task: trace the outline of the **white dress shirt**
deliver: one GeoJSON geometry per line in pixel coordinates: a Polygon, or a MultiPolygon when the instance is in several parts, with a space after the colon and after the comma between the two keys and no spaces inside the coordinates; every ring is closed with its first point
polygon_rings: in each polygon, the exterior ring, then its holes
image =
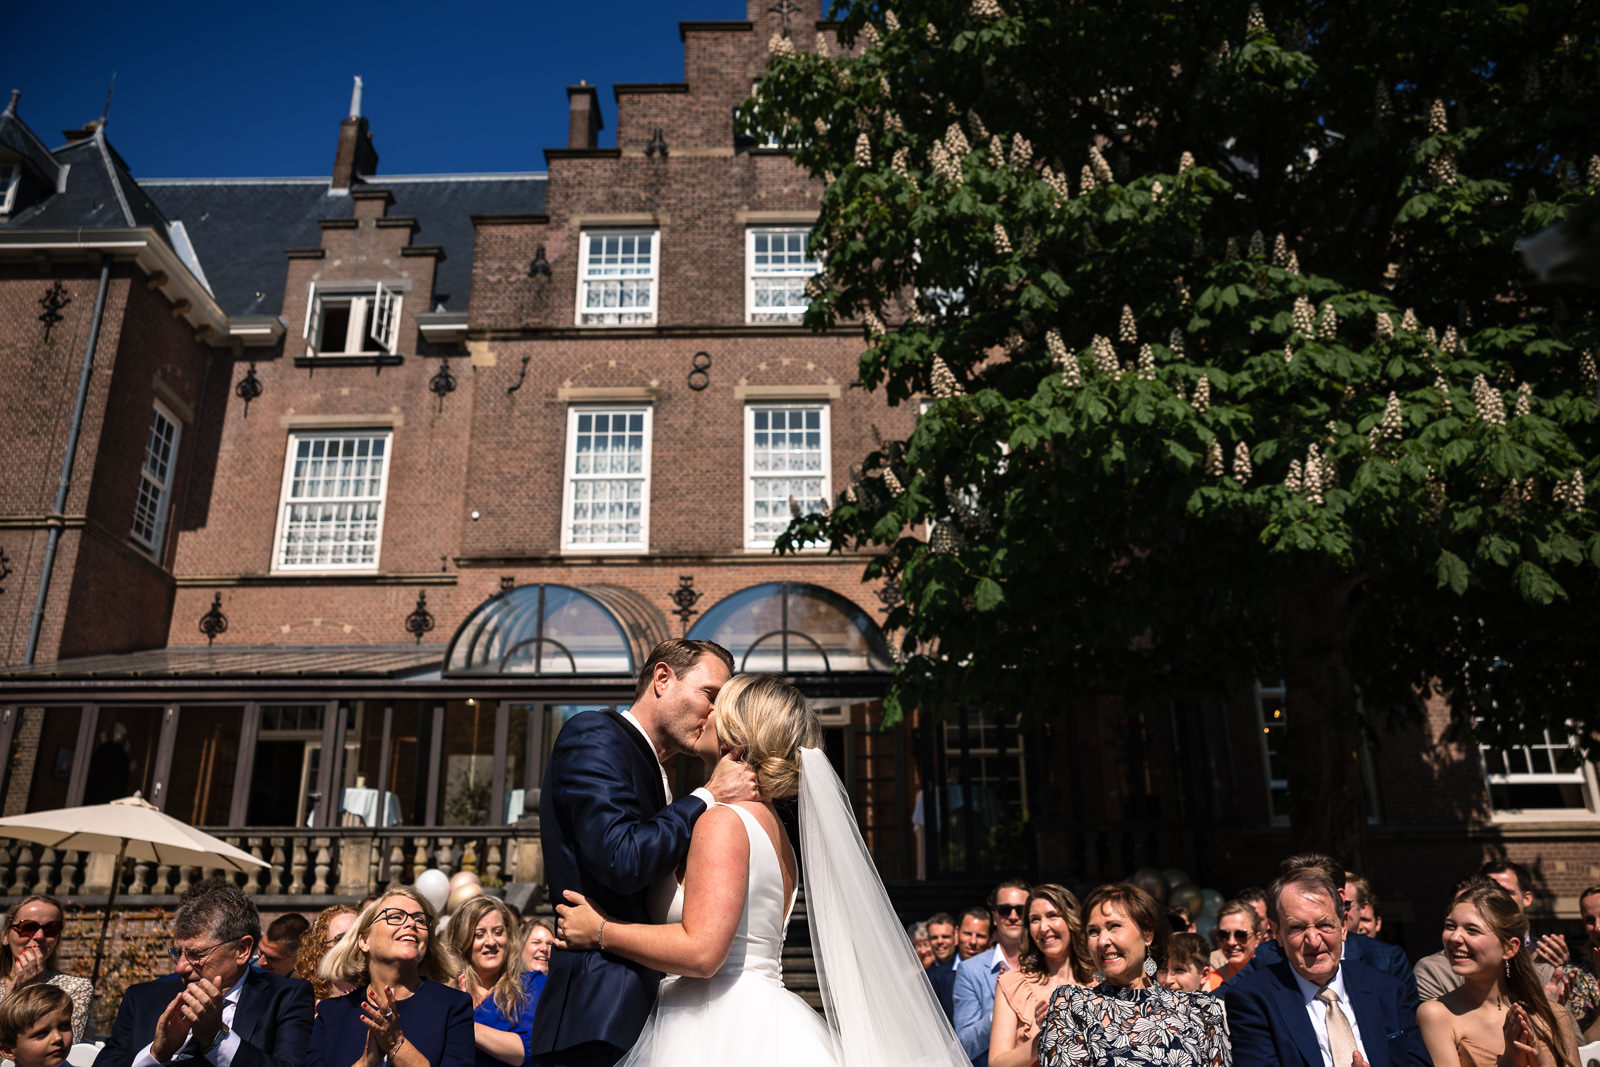
{"type": "MultiPolygon", "coordinates": [[[[249,975],[246,971],[225,994],[222,1015],[222,1023],[229,1033],[216,1048],[199,1054],[206,1060],[218,1067],[230,1067],[241,1042],[240,1038],[234,1028],[234,1018],[244,982],[249,975]]],[[[139,1051],[133,1060],[132,1067],[163,1067],[152,1053],[153,1041],[139,1051]]],[[[195,1041],[192,1032],[174,1056],[181,1054],[195,1041]]]]}
{"type": "MultiPolygon", "coordinates": [[[[631,711],[623,711],[620,716],[627,722],[645,739],[652,754],[656,751],[655,743],[648,733],[633,715],[631,711]]],[[[667,805],[673,803],[675,798],[671,787],[667,769],[657,761],[667,805]]],[[[714,796],[703,786],[692,791],[691,795],[701,798],[708,810],[717,804],[714,796]]]]}
{"type": "MultiPolygon", "coordinates": [[[[664,923],[671,913],[681,888],[675,871],[671,871],[659,879],[648,888],[646,898],[647,912],[655,923],[664,923]]],[[[630,711],[624,711],[621,717],[644,737],[652,753],[656,751],[654,742],[630,711]]],[[[661,781],[667,803],[671,804],[674,798],[667,771],[664,766],[660,766],[661,781]]],[[[702,787],[693,791],[692,795],[703,800],[708,811],[717,803],[710,791],[702,787]]],[[[133,1067],[148,1067],[136,1063],[133,1067]]]]}
{"type": "MultiPolygon", "coordinates": [[[[1327,1006],[1315,999],[1323,987],[1312,984],[1291,968],[1303,999],[1305,1008],[1314,1030],[1322,1057],[1323,1067],[1334,1067],[1327,1026],[1327,1006]]],[[[1354,1008],[1345,988],[1342,967],[1326,987],[1334,991],[1338,999],[1340,1008],[1351,1026],[1357,1048],[1365,1059],[1367,1055],[1354,1008]]]]}

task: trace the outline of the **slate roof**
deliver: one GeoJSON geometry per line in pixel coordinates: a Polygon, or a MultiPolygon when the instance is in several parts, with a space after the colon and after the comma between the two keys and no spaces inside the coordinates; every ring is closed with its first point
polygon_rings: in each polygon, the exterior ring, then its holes
{"type": "Polygon", "coordinates": [[[168,219],[133,179],[125,164],[107,141],[102,127],[91,136],[56,149],[51,153],[56,163],[69,167],[65,190],[51,195],[19,211],[3,225],[14,229],[112,228],[153,227],[166,240],[168,219]]]}
{"type": "MultiPolygon", "coordinates": [[[[230,315],[264,315],[280,313],[286,272],[285,249],[321,246],[320,218],[350,217],[354,205],[349,195],[330,195],[327,178],[288,179],[148,179],[140,183],[170,219],[182,221],[221,308],[230,315]]],[[[542,174],[374,176],[366,184],[390,190],[396,199],[388,214],[417,218],[420,227],[412,239],[413,244],[442,246],[446,255],[436,268],[435,288],[426,310],[467,311],[474,244],[473,214],[543,213],[547,178],[542,174]]]]}

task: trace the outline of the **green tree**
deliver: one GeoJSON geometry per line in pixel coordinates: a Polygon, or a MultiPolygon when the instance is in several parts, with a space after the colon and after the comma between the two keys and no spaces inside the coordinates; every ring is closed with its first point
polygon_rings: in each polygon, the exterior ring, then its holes
{"type": "Polygon", "coordinates": [[[895,8],[861,3],[839,12],[846,53],[776,37],[751,121],[828,184],[812,242],[825,260],[806,322],[864,324],[861,381],[898,405],[932,397],[909,439],[882,442],[827,514],[798,518],[782,545],[882,546],[867,575],[898,581],[905,602],[888,617],[901,645],[888,711],[965,702],[1046,717],[1067,714],[1075,692],[1113,691],[1153,702],[1282,676],[1289,690],[1293,824],[1298,841],[1364,858],[1365,797],[1359,783],[1360,713],[1414,714],[1424,694],[1445,692],[1461,721],[1492,735],[1586,720],[1596,711],[1600,533],[1585,494],[1598,478],[1595,292],[1542,290],[1513,246],[1558,220],[1600,186],[1597,7],[1582,0],[1481,3],[1396,0],[1282,4],[912,0],[895,8]]]}

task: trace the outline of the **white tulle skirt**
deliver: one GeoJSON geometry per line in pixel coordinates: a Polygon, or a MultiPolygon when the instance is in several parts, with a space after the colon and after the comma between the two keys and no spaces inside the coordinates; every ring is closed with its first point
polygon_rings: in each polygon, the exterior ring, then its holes
{"type": "Polygon", "coordinates": [[[670,977],[661,982],[657,1003],[639,1039],[618,1067],[744,1067],[757,1062],[763,1067],[830,1067],[840,1062],[834,1033],[816,1011],[770,976],[746,973],[702,979],[670,977]]]}

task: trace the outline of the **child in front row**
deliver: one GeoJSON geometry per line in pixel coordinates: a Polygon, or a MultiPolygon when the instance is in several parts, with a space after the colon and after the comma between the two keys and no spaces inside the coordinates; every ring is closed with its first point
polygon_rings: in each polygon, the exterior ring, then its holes
{"type": "Polygon", "coordinates": [[[17,1067],[63,1067],[73,1044],[72,1019],[72,1000],[66,992],[52,985],[34,983],[19,989],[0,1003],[0,1056],[13,1061],[17,1067]]]}
{"type": "Polygon", "coordinates": [[[1209,965],[1210,947],[1204,938],[1195,933],[1180,933],[1174,935],[1169,943],[1167,966],[1158,973],[1157,982],[1162,986],[1173,991],[1200,992],[1214,990],[1221,980],[1209,965]]]}

